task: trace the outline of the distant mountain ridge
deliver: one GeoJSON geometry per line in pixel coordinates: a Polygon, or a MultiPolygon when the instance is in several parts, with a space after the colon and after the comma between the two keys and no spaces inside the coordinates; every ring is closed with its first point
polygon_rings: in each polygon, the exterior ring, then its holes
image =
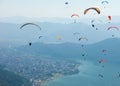
{"type": "Polygon", "coordinates": [[[83,58],[97,60],[101,58],[107,59],[111,61],[120,61],[120,50],[119,52],[120,46],[120,39],[118,38],[114,38],[112,39],[108,39],[94,44],[86,45],[85,44],[82,48],[81,44],[70,43],[56,44],[47,44],[39,43],[35,43],[31,46],[26,45],[16,48],[18,51],[19,52],[29,53],[37,56],[42,55],[46,55],[60,59],[58,58],[73,58],[71,59],[83,58]],[[102,50],[104,49],[107,51],[103,53],[102,50]],[[85,54],[83,57],[82,54],[85,54]],[[104,55],[105,54],[107,55],[104,55]]]}
{"type": "Polygon", "coordinates": [[[0,42],[10,42],[15,43],[19,45],[25,44],[25,43],[30,41],[37,42],[47,43],[58,42],[63,43],[67,42],[74,43],[81,43],[81,42],[77,40],[81,37],[86,37],[89,41],[83,43],[90,44],[103,40],[110,38],[112,38],[112,34],[113,35],[120,38],[119,31],[120,30],[109,30],[108,32],[107,28],[111,25],[117,26],[118,27],[120,26],[119,23],[103,24],[97,25],[98,30],[97,30],[91,26],[91,22],[90,24],[80,23],[82,22],[74,23],[64,24],[58,23],[42,22],[43,23],[38,22],[34,22],[39,25],[42,29],[43,30],[39,31],[36,29],[34,30],[33,28],[37,28],[33,26],[28,26],[23,30],[21,30],[19,29],[21,25],[25,24],[23,23],[24,24],[7,23],[0,23],[0,42]],[[63,40],[58,40],[54,37],[58,35],[62,37],[60,38],[63,40]],[[37,38],[42,35],[44,37],[40,40],[37,38]],[[72,35],[77,32],[80,33],[76,35],[72,35]]]}

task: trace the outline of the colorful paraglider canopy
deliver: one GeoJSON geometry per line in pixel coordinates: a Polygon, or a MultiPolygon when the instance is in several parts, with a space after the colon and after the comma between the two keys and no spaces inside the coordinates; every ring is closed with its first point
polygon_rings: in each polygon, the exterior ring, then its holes
{"type": "Polygon", "coordinates": [[[89,8],[84,11],[84,15],[88,13],[88,11],[93,10],[95,10],[99,15],[100,13],[100,9],[97,7],[93,7],[89,8]]]}
{"type": "Polygon", "coordinates": [[[111,16],[108,16],[108,20],[110,21],[111,20],[111,16]]]}
{"type": "Polygon", "coordinates": [[[61,40],[62,39],[61,36],[58,35],[54,37],[58,40],[61,40]]]}
{"type": "Polygon", "coordinates": [[[103,59],[101,59],[100,58],[99,63],[107,62],[103,59]]]}
{"type": "Polygon", "coordinates": [[[79,19],[79,15],[77,14],[73,14],[72,13],[71,18],[74,17],[78,17],[79,19]]]}
{"type": "Polygon", "coordinates": [[[108,29],[108,30],[113,29],[119,30],[120,29],[116,26],[110,26],[108,29]]]}
{"type": "Polygon", "coordinates": [[[31,25],[35,26],[41,30],[41,27],[38,25],[34,23],[27,23],[23,24],[20,28],[21,29],[26,26],[31,25]]]}

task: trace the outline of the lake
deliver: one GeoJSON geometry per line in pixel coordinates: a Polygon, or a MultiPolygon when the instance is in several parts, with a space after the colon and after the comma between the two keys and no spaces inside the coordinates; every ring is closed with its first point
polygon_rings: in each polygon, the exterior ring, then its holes
{"type": "Polygon", "coordinates": [[[120,69],[120,64],[116,63],[111,63],[113,62],[109,63],[107,62],[103,63],[99,63],[90,61],[81,61],[82,64],[81,65],[79,68],[80,72],[79,74],[68,76],[64,76],[51,81],[46,84],[46,86],[120,86],[120,79],[119,75],[120,69]]]}

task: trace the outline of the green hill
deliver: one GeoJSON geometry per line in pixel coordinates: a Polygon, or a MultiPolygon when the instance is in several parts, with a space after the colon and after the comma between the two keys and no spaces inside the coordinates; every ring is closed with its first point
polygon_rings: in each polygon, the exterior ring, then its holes
{"type": "Polygon", "coordinates": [[[11,72],[1,69],[0,70],[0,86],[31,86],[29,82],[29,81],[22,77],[11,72]]]}

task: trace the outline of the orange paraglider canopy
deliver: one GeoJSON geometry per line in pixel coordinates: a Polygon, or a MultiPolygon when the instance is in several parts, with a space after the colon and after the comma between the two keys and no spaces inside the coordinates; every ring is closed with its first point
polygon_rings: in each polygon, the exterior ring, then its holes
{"type": "Polygon", "coordinates": [[[97,7],[93,7],[89,8],[84,11],[84,15],[87,14],[88,11],[91,10],[95,10],[99,15],[100,13],[100,9],[97,7]]]}

